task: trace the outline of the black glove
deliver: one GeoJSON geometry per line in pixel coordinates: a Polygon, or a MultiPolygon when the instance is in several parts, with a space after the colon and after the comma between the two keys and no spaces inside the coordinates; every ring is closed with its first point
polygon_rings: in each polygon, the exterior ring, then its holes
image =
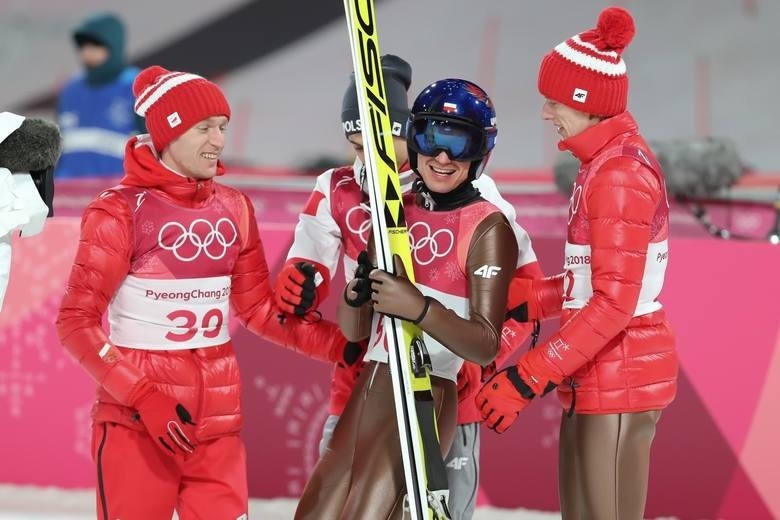
{"type": "Polygon", "coordinates": [[[344,297],[346,303],[352,307],[359,307],[368,302],[371,298],[371,283],[369,279],[369,273],[376,267],[371,264],[367,251],[361,251],[357,257],[358,266],[355,271],[353,280],[349,282],[345,288],[344,297]]]}
{"type": "Polygon", "coordinates": [[[367,349],[368,340],[364,340],[359,342],[347,342],[343,352],[343,359],[344,360],[337,362],[338,369],[345,370],[351,373],[353,381],[357,379],[364,365],[363,358],[367,349]]]}
{"type": "Polygon", "coordinates": [[[343,353],[343,362],[339,361],[339,365],[346,366],[353,366],[360,363],[367,347],[367,340],[357,342],[346,342],[343,353]]]}

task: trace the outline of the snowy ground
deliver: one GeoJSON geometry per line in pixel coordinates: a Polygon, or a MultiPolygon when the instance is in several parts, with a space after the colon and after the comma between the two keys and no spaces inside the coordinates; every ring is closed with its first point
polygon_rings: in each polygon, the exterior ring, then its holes
{"type": "MultiPolygon", "coordinates": [[[[0,520],[95,520],[93,490],[66,491],[54,488],[42,488],[0,485],[0,520]]],[[[250,503],[250,518],[266,520],[289,520],[293,517],[296,501],[292,499],[282,499],[266,500],[252,499],[250,503]]],[[[545,520],[560,519],[560,514],[536,512],[521,509],[511,510],[488,508],[479,508],[473,520],[545,520]]]]}

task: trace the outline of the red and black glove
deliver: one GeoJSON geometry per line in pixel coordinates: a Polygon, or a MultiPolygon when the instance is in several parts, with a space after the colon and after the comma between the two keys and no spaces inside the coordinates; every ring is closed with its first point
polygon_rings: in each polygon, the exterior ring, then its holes
{"type": "Polygon", "coordinates": [[[158,441],[158,448],[167,455],[174,457],[178,462],[183,462],[185,456],[193,453],[196,447],[195,434],[195,424],[189,411],[174,399],[152,386],[148,391],[135,400],[132,406],[138,411],[142,423],[152,438],[158,441]]]}
{"type": "Polygon", "coordinates": [[[368,340],[364,340],[359,342],[347,342],[342,353],[341,358],[337,363],[338,369],[349,371],[352,375],[352,380],[356,381],[364,365],[363,359],[367,349],[368,340]]]}
{"type": "MultiPolygon", "coordinates": [[[[475,401],[487,426],[498,433],[502,433],[510,427],[519,414],[530,402],[536,395],[533,388],[526,383],[518,372],[518,366],[514,365],[495,374],[481,389],[476,396],[475,401]]],[[[543,395],[555,388],[553,383],[549,382],[544,390],[543,395]]]]}
{"type": "Polygon", "coordinates": [[[282,311],[299,316],[303,316],[311,310],[315,310],[319,304],[317,288],[324,278],[312,263],[302,261],[285,265],[280,272],[276,281],[275,295],[277,304],[282,311]]]}
{"type": "Polygon", "coordinates": [[[518,374],[516,365],[497,372],[481,389],[474,400],[487,426],[498,433],[502,433],[508,429],[517,417],[520,411],[528,405],[535,395],[529,386],[524,383],[518,374]]]}

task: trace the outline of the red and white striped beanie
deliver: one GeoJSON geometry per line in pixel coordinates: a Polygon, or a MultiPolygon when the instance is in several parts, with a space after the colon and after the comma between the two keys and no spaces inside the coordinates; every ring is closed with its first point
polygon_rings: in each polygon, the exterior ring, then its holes
{"type": "Polygon", "coordinates": [[[140,72],[133,83],[133,90],[136,100],[134,108],[136,114],[145,118],[146,125],[156,150],[160,152],[173,140],[184,133],[197,123],[209,117],[223,115],[230,118],[231,112],[230,107],[221,89],[214,83],[198,75],[182,72],[171,72],[160,66],[150,66],[140,72]]]}
{"type": "Polygon", "coordinates": [[[632,17],[628,11],[619,7],[608,7],[600,13],[596,28],[575,35],[558,45],[542,59],[538,79],[538,89],[543,96],[589,114],[600,116],[613,116],[626,110],[628,91],[628,78],[622,53],[631,41],[635,33],[635,25],[632,17]]]}

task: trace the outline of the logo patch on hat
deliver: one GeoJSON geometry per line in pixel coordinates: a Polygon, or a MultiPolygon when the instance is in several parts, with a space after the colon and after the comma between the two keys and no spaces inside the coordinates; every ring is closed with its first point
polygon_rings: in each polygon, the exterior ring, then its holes
{"type": "Polygon", "coordinates": [[[585,103],[587,98],[588,92],[588,91],[583,89],[577,88],[575,88],[572,98],[572,100],[581,103],[585,103]]]}
{"type": "Polygon", "coordinates": [[[182,123],[181,119],[178,113],[179,112],[173,112],[167,116],[167,121],[170,127],[174,128],[182,123]]]}
{"type": "Polygon", "coordinates": [[[357,133],[362,131],[362,120],[358,119],[354,120],[343,121],[342,125],[345,133],[350,134],[357,133]]]}

